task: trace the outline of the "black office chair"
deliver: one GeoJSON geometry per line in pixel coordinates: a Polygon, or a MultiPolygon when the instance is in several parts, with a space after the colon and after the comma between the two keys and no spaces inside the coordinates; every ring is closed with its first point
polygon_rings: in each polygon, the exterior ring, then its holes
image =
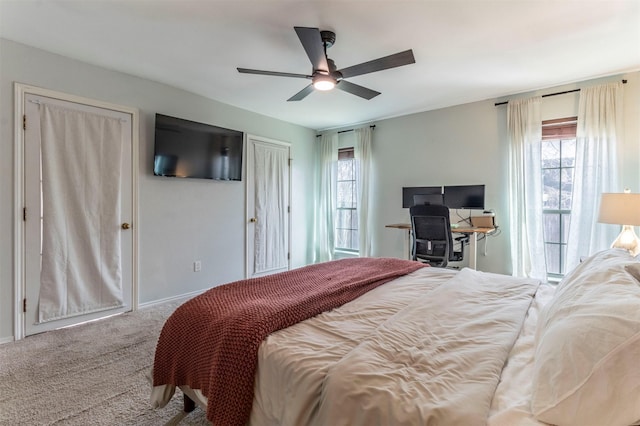
{"type": "Polygon", "coordinates": [[[452,235],[450,221],[449,208],[443,205],[431,204],[425,205],[415,205],[410,208],[410,212],[413,237],[413,243],[412,256],[413,260],[421,261],[437,267],[446,267],[449,261],[461,261],[464,257],[464,246],[469,240],[469,236],[464,236],[454,239],[452,235]],[[454,248],[454,240],[460,244],[460,250],[455,252],[454,248]]]}

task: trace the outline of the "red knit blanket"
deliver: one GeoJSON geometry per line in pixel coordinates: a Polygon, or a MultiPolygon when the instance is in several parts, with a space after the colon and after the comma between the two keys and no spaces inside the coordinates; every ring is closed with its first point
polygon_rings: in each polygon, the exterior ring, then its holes
{"type": "Polygon", "coordinates": [[[322,263],[268,276],[239,281],[213,288],[180,306],[168,319],[163,328],[156,349],[153,373],[154,385],[187,385],[194,389],[200,389],[208,399],[207,417],[215,426],[232,425],[245,425],[249,418],[253,402],[254,384],[258,350],[261,343],[270,333],[285,328],[350,301],[378,286],[425,266],[418,262],[387,258],[355,258],[322,263]]]}

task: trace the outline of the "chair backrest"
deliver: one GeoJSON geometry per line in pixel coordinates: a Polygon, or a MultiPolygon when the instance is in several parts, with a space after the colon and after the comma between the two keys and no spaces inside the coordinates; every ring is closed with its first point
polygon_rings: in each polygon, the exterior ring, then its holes
{"type": "Polygon", "coordinates": [[[429,205],[414,205],[410,209],[413,237],[413,251],[412,258],[415,260],[423,260],[435,266],[446,266],[449,260],[454,260],[454,254],[453,241],[450,223],[449,208],[443,205],[431,204],[429,205]]]}

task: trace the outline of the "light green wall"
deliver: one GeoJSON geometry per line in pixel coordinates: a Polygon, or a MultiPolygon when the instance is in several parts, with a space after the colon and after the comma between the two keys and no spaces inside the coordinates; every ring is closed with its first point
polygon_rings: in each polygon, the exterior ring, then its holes
{"type": "MultiPolygon", "coordinates": [[[[409,222],[408,210],[401,207],[402,186],[486,184],[486,208],[494,210],[501,233],[487,239],[486,256],[484,242],[478,243],[478,269],[499,273],[511,273],[508,220],[506,106],[494,106],[494,99],[378,121],[373,135],[374,181],[374,194],[372,202],[374,256],[402,256],[405,242],[404,231],[384,227],[388,223],[409,222]]],[[[623,133],[620,146],[621,184],[636,192],[640,192],[640,72],[573,84],[514,96],[512,99],[529,97],[625,79],[629,82],[624,85],[623,133]]],[[[543,98],[542,112],[543,120],[577,115],[578,93],[543,98]]]]}
{"type": "Polygon", "coordinates": [[[206,180],[161,178],[152,175],[154,116],[156,112],[243,131],[255,135],[290,143],[292,159],[292,267],[306,265],[311,259],[312,176],[306,172],[312,169],[315,131],[227,105],[169,86],[80,62],[0,38],[0,245],[0,342],[10,339],[13,334],[14,250],[14,141],[13,118],[14,111],[13,84],[18,82],[93,99],[140,109],[139,196],[139,232],[139,302],[145,303],[200,290],[244,277],[245,264],[245,182],[219,182],[206,180]],[[192,264],[195,259],[202,261],[202,273],[192,273],[192,264]]]}
{"type": "MultiPolygon", "coordinates": [[[[13,239],[14,219],[13,85],[15,81],[67,93],[137,108],[141,111],[139,196],[140,206],[140,302],[144,303],[194,291],[241,278],[244,270],[244,186],[240,184],[159,178],[151,175],[153,115],[157,112],[205,122],[291,143],[293,160],[292,231],[292,267],[301,266],[311,261],[313,175],[315,131],[236,108],[158,83],[86,64],[6,40],[0,40],[0,234],[0,343],[13,335],[13,239]],[[202,259],[203,273],[195,274],[190,269],[195,257],[202,259]],[[166,238],[170,228],[172,239],[166,238]]],[[[373,217],[373,255],[402,257],[405,239],[402,231],[385,228],[385,224],[409,221],[408,210],[401,207],[401,187],[412,186],[485,183],[486,187],[486,207],[494,210],[501,234],[488,240],[487,256],[483,256],[484,244],[479,244],[478,268],[491,272],[510,273],[509,231],[507,225],[507,167],[506,106],[494,106],[495,99],[379,121],[373,134],[373,194],[371,213],[373,217]]],[[[537,94],[566,90],[625,78],[624,125],[621,148],[622,184],[640,193],[640,72],[580,83],[541,91],[537,94]]],[[[543,102],[543,119],[577,115],[577,93],[546,98],[543,102]]],[[[537,93],[528,93],[511,97],[528,97],[537,93]]]]}

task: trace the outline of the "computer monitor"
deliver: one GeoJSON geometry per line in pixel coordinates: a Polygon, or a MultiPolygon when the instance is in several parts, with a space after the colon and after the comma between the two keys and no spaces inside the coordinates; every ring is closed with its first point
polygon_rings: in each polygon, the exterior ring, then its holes
{"type": "Polygon", "coordinates": [[[413,196],[413,205],[423,205],[427,204],[432,205],[434,204],[443,205],[443,198],[442,194],[417,194],[413,196]]]}
{"type": "Polygon", "coordinates": [[[460,185],[456,186],[444,186],[444,204],[451,209],[484,209],[485,185],[460,185]]]}
{"type": "Polygon", "coordinates": [[[442,195],[442,186],[431,186],[429,187],[402,187],[402,208],[409,208],[414,205],[414,195],[442,195]]]}

